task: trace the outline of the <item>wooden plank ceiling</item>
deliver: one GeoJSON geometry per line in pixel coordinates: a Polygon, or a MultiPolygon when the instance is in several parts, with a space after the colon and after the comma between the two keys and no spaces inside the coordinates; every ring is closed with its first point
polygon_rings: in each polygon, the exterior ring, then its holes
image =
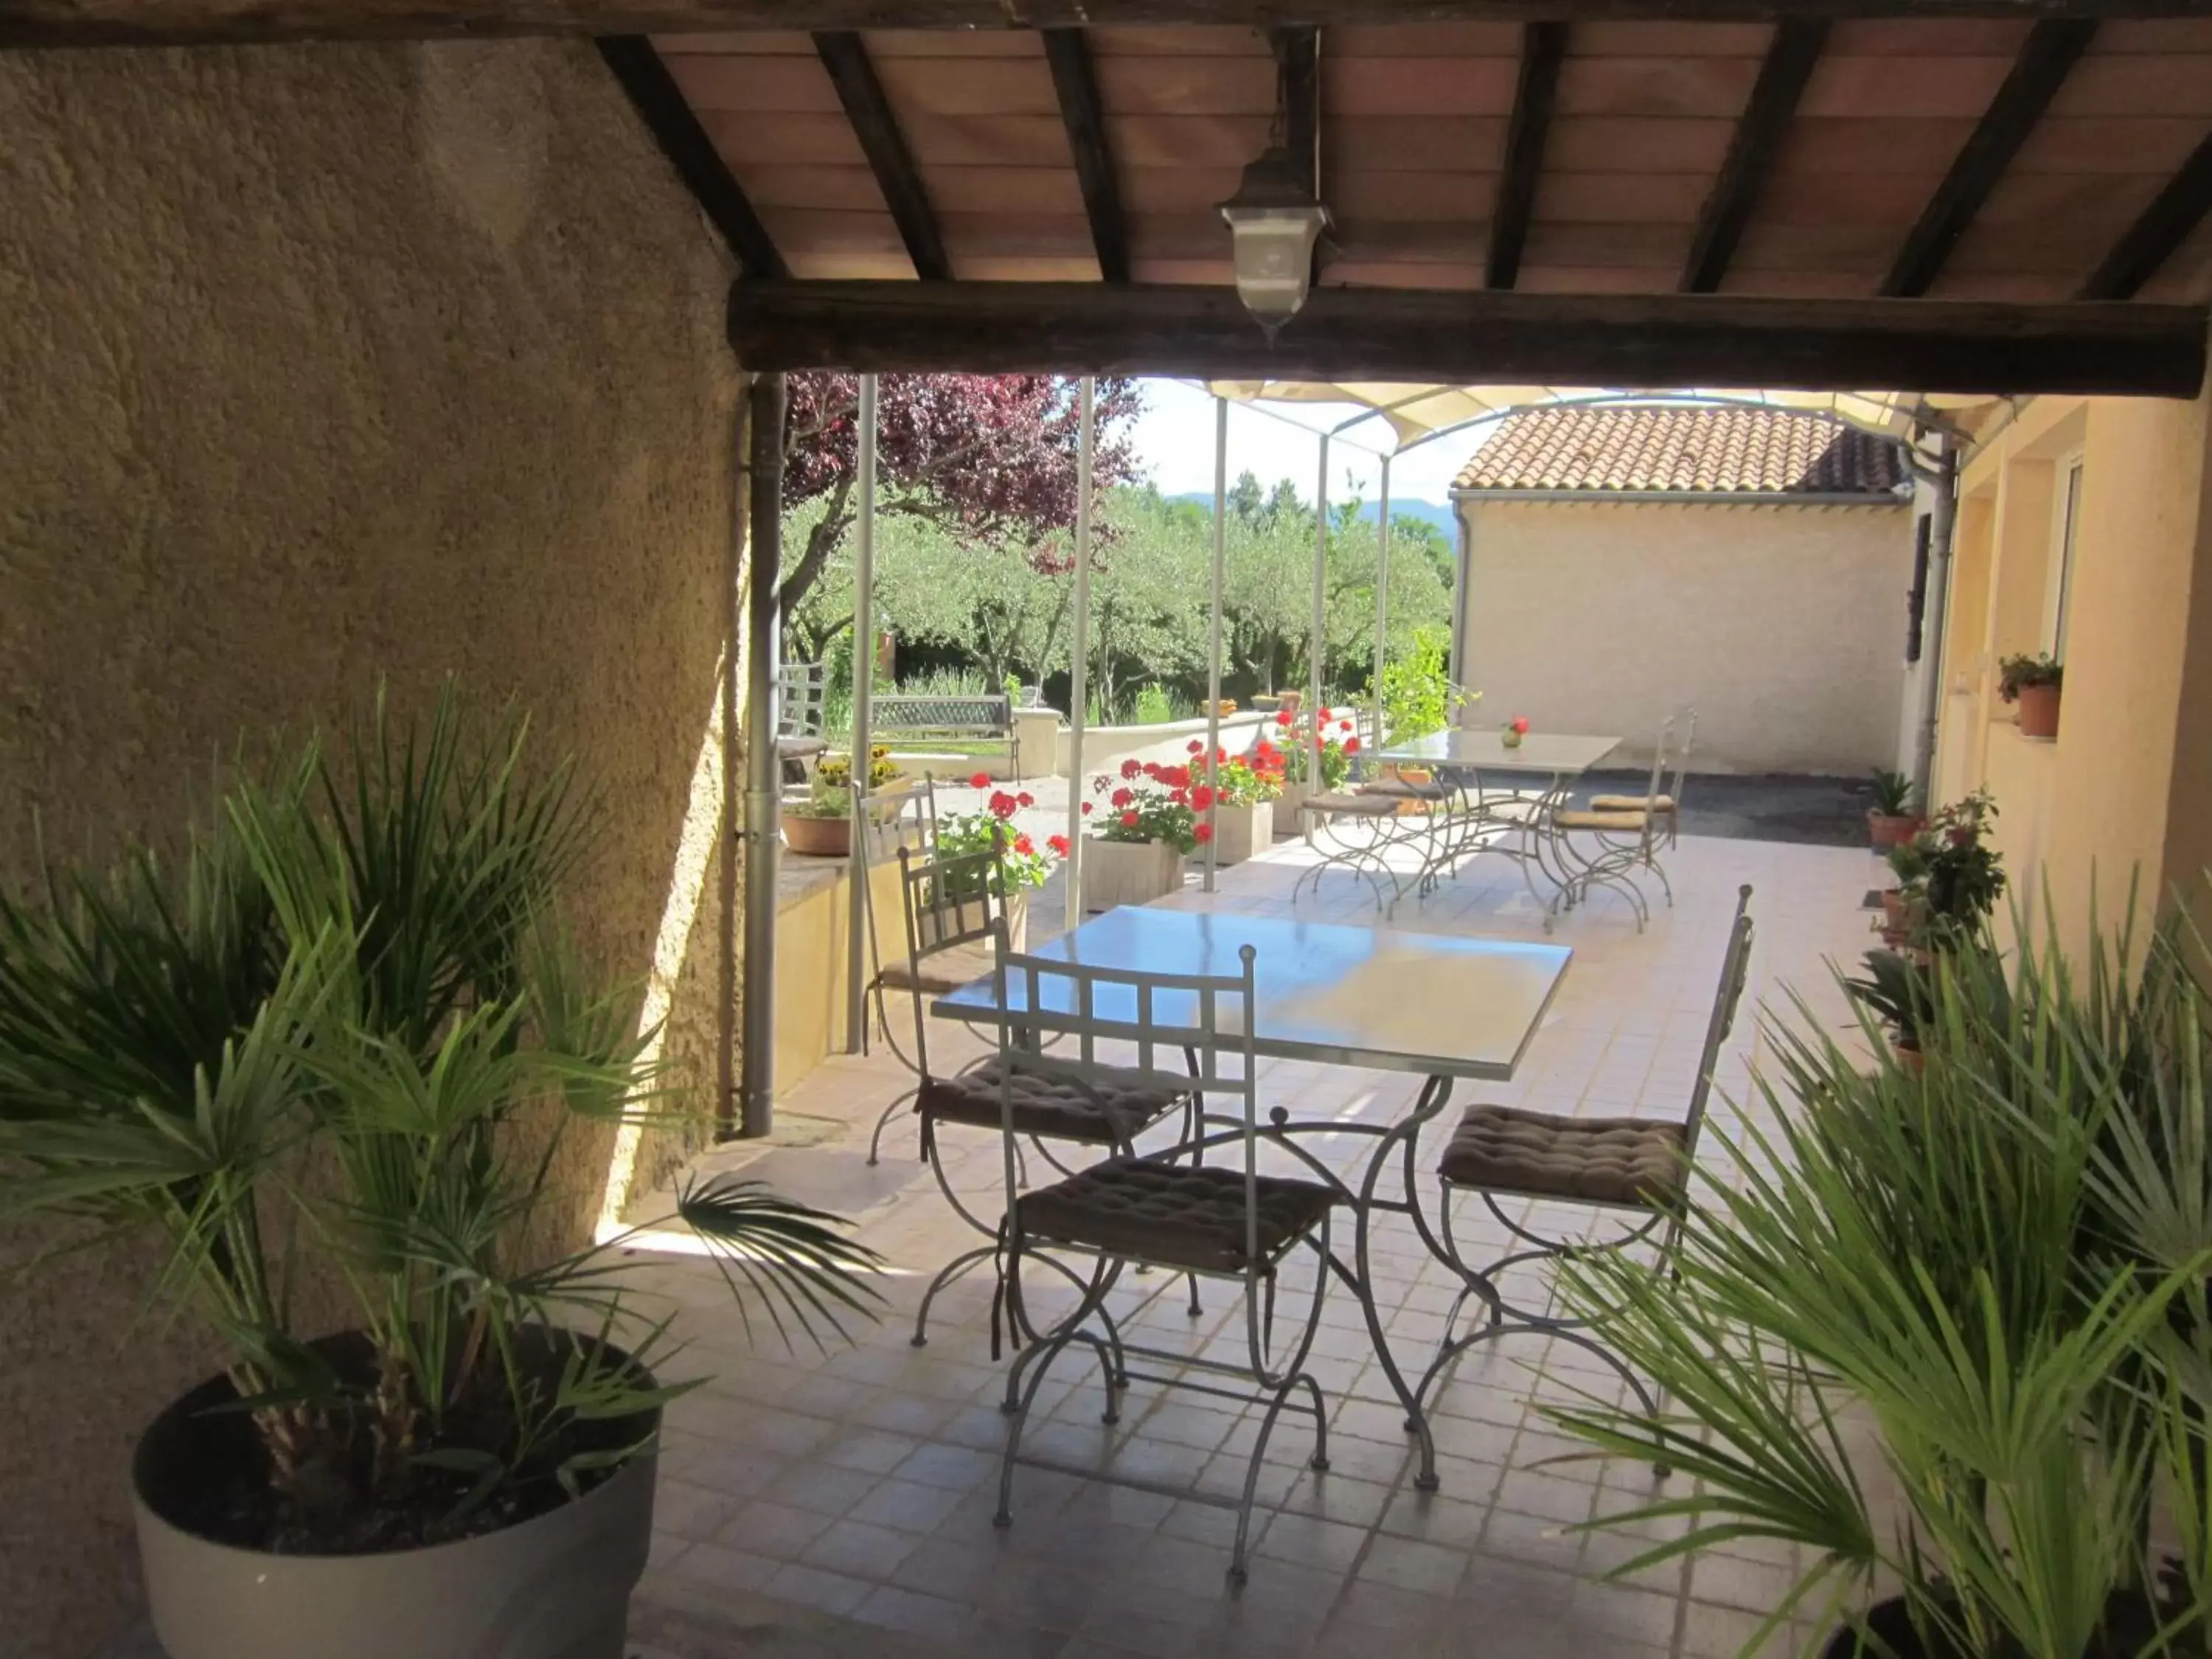
{"type": "MultiPolygon", "coordinates": [[[[1321,193],[1336,218],[1318,267],[1326,285],[1614,295],[1696,291],[1812,299],[1903,295],[2020,302],[2088,297],[2204,302],[2212,287],[2212,20],[1868,18],[1826,22],[1628,21],[1344,24],[1321,32],[1318,79],[1321,193]]],[[[1051,43],[1038,31],[687,33],[655,41],[668,70],[793,277],[1096,283],[1105,249],[1114,279],[1146,283],[1228,283],[1229,240],[1216,209],[1271,137],[1279,78],[1269,34],[1238,27],[1113,27],[1066,31],[1051,43]]]]}

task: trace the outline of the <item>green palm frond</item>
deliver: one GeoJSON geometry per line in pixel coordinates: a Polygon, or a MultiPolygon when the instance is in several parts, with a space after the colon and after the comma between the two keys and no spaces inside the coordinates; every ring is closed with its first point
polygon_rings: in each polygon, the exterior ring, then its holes
{"type": "Polygon", "coordinates": [[[675,1216],[705,1241],[733,1293],[750,1338],[752,1305],[758,1303],[781,1340],[789,1346],[795,1333],[819,1347],[823,1325],[842,1338],[847,1334],[841,1313],[873,1319],[882,1297],[868,1279],[884,1266],[878,1253],[846,1237],[841,1218],[777,1196],[759,1182],[726,1175],[687,1182],[679,1191],[675,1216]]]}

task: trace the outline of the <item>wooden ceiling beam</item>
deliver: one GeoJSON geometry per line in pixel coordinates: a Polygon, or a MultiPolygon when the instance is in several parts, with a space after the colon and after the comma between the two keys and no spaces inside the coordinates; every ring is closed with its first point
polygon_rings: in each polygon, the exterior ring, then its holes
{"type": "Polygon", "coordinates": [[[1399,21],[1778,21],[1787,19],[1905,18],[2144,18],[2200,16],[2203,0],[0,0],[0,47],[234,44],[295,40],[465,38],[871,28],[987,30],[1008,27],[1216,25],[1267,27],[1399,21]]]}
{"type": "Polygon", "coordinates": [[[1878,292],[1887,297],[1913,297],[1925,293],[2094,34],[2096,21],[2084,19],[2046,19],[2035,24],[2006,78],[1905,241],[1878,292]]]}
{"type": "Polygon", "coordinates": [[[596,43],[602,58],[672,165],[747,274],[760,277],[787,277],[789,269],[751,204],[649,40],[641,35],[601,37],[596,43]]]}
{"type": "Polygon", "coordinates": [[[1567,38],[1567,24],[1557,21],[1534,21],[1524,26],[1516,91],[1507,129],[1503,163],[1491,225],[1485,269],[1485,287],[1509,290],[1516,282],[1528,232],[1567,38]]]}
{"type": "Polygon", "coordinates": [[[1701,210],[1679,287],[1685,293],[1717,292],[1756,204],[1775,155],[1826,40],[1830,25],[1820,20],[1788,20],[1778,24],[1711,191],[1701,210]]]}
{"type": "Polygon", "coordinates": [[[1102,279],[1110,283],[1127,283],[1131,273],[1127,228],[1091,49],[1081,28],[1057,27],[1042,31],[1044,50],[1083,198],[1102,279]]]}
{"type": "Polygon", "coordinates": [[[917,167],[859,33],[848,30],[817,30],[811,34],[817,55],[829,74],[919,277],[930,283],[951,280],[951,269],[934,212],[917,167]]]}
{"type": "Polygon", "coordinates": [[[1229,286],[738,282],[728,304],[729,341],[745,368],[765,370],[1170,374],[1212,379],[1370,380],[1662,388],[1699,385],[1845,391],[1870,386],[1988,395],[2063,392],[2195,397],[2204,381],[2208,310],[2199,306],[1867,300],[1797,301],[1705,295],[1624,296],[1322,288],[1270,343],[1229,286]]]}
{"type": "Polygon", "coordinates": [[[2209,133],[2148,206],[2120,238],[2083,287],[2078,297],[2088,301],[2112,301],[2130,299],[2212,210],[2212,133],[2209,133]]]}

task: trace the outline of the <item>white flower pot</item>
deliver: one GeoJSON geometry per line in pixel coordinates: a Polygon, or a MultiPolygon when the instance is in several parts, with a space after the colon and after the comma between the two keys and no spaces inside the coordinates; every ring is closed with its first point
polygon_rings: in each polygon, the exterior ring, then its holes
{"type": "Polygon", "coordinates": [[[1216,804],[1214,813],[1216,861],[1218,865],[1234,864],[1251,858],[1272,844],[1274,802],[1263,801],[1244,805],[1216,804]]]}
{"type": "Polygon", "coordinates": [[[1097,912],[1127,904],[1142,904],[1179,891],[1182,885],[1183,855],[1167,842],[1114,842],[1092,835],[1085,837],[1080,861],[1084,909],[1097,912]]]}

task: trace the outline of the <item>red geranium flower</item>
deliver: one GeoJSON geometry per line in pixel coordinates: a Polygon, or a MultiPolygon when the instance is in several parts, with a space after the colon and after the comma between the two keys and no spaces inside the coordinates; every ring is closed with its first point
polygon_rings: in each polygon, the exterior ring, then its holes
{"type": "Polygon", "coordinates": [[[1188,752],[1194,756],[1202,754],[1205,747],[1203,739],[1193,738],[1188,745],[1188,752]]]}
{"type": "Polygon", "coordinates": [[[1361,746],[1359,738],[1356,736],[1346,738],[1342,745],[1345,753],[1348,755],[1358,752],[1361,746]]]}
{"type": "Polygon", "coordinates": [[[1347,718],[1340,721],[1339,730],[1347,732],[1352,732],[1352,721],[1347,718]]]}
{"type": "MultiPolygon", "coordinates": [[[[1054,833],[1047,837],[1047,846],[1054,855],[1064,858],[1068,855],[1070,848],[1066,836],[1054,833]]],[[[1087,802],[1084,810],[1089,811],[1087,802]]]]}
{"type": "Polygon", "coordinates": [[[1529,722],[1526,717],[1516,716],[1510,723],[1512,730],[1520,734],[1524,735],[1529,731],[1529,722]]]}
{"type": "Polygon", "coordinates": [[[1025,832],[1016,836],[1012,844],[1012,850],[1018,854],[1025,856],[1032,854],[1035,849],[1031,837],[1025,832]]]}
{"type": "Polygon", "coordinates": [[[1188,790],[1182,788],[1178,788],[1171,792],[1170,798],[1170,801],[1177,805],[1187,805],[1189,798],[1188,790]]]}
{"type": "Polygon", "coordinates": [[[1173,788],[1181,788],[1188,787],[1191,775],[1188,767],[1164,768],[1158,775],[1159,781],[1173,788]]]}
{"type": "Polygon", "coordinates": [[[1287,728],[1294,725],[1295,716],[1291,710],[1285,708],[1279,711],[1276,717],[1276,723],[1279,727],[1287,728]]]}
{"type": "Polygon", "coordinates": [[[1124,808],[1128,806],[1133,799],[1133,792],[1126,787],[1115,790],[1110,799],[1110,805],[1117,808],[1124,808]]]}
{"type": "Polygon", "coordinates": [[[1015,797],[1004,792],[994,792],[988,801],[989,811],[996,817],[1001,819],[1010,818],[1019,807],[1015,797]]]}
{"type": "Polygon", "coordinates": [[[1094,803],[1086,800],[1080,804],[1080,811],[1082,816],[1088,816],[1091,814],[1094,809],[1094,803]]]}
{"type": "Polygon", "coordinates": [[[1132,829],[1138,828],[1139,822],[1139,816],[1134,810],[1122,812],[1121,822],[1124,828],[1132,829]]]}
{"type": "Polygon", "coordinates": [[[1194,826],[1194,840],[1202,844],[1211,841],[1213,835],[1213,828],[1210,823],[1201,823],[1194,826]]]}
{"type": "Polygon", "coordinates": [[[988,771],[978,770],[969,779],[970,787],[980,789],[988,788],[992,781],[988,771]]]}
{"type": "Polygon", "coordinates": [[[1255,750],[1256,755],[1262,759],[1271,757],[1277,751],[1270,740],[1263,737],[1258,740],[1255,750]]]}
{"type": "Polygon", "coordinates": [[[1210,808],[1214,799],[1214,791],[1206,785],[1200,784],[1192,787],[1189,792],[1189,804],[1194,811],[1203,812],[1210,808]]]}
{"type": "Polygon", "coordinates": [[[1164,768],[1158,762],[1149,762],[1145,763],[1142,769],[1145,775],[1157,780],[1164,775],[1164,768]]]}
{"type": "Polygon", "coordinates": [[[1125,760],[1121,769],[1121,776],[1126,780],[1133,779],[1139,775],[1143,769],[1142,764],[1133,757],[1125,760]]]}
{"type": "Polygon", "coordinates": [[[1017,799],[1018,805],[1024,810],[1032,807],[1035,804],[1034,797],[1028,792],[1024,791],[1018,794],[1017,799]]]}

